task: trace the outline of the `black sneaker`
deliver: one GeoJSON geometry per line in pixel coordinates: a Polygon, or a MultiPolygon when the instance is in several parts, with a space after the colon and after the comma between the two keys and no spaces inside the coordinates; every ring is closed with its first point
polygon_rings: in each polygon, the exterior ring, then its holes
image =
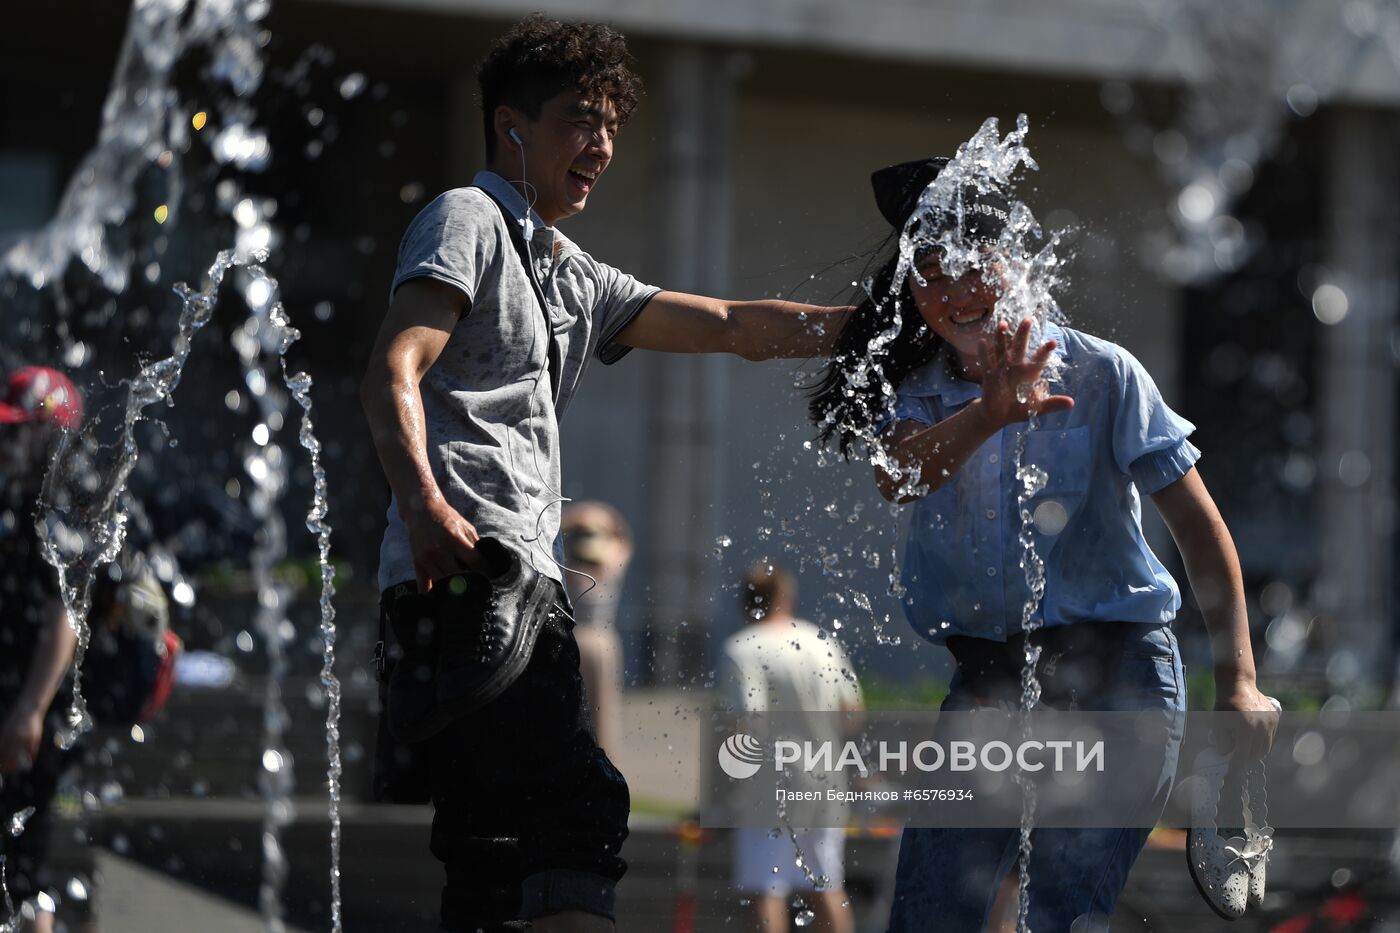
{"type": "Polygon", "coordinates": [[[539,632],[552,614],[564,612],[556,603],[557,587],[551,579],[536,572],[495,538],[481,538],[476,546],[481,568],[436,581],[431,592],[401,597],[395,608],[393,628],[403,654],[390,679],[388,694],[388,721],[395,738],[404,742],[420,742],[440,732],[460,717],[485,705],[506,690],[527,667],[539,632]]]}

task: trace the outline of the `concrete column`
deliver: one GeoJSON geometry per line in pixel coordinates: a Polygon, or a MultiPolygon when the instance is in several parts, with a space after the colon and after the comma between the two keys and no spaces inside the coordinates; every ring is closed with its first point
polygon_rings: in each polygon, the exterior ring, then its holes
{"type": "Polygon", "coordinates": [[[1320,519],[1318,609],[1332,623],[1327,675],[1332,690],[1364,703],[1377,703],[1394,663],[1395,475],[1396,363],[1392,350],[1397,314],[1397,268],[1400,262],[1400,171],[1395,158],[1398,143],[1394,114],[1350,109],[1334,112],[1329,121],[1325,219],[1327,263],[1335,289],[1315,295],[1314,304],[1325,324],[1321,327],[1319,418],[1320,437],[1319,490],[1320,519]]]}
{"type": "MultiPolygon", "coordinates": [[[[704,659],[702,637],[713,614],[712,597],[716,587],[714,550],[723,508],[720,461],[725,360],[713,355],[650,355],[647,360],[645,437],[646,539],[649,544],[642,569],[648,590],[648,620],[655,649],[655,682],[668,685],[695,673],[704,659]]],[[[730,286],[731,217],[734,81],[726,52],[680,43],[661,52],[662,70],[653,80],[649,103],[659,117],[654,182],[657,196],[659,285],[670,290],[724,297],[730,286]]]]}

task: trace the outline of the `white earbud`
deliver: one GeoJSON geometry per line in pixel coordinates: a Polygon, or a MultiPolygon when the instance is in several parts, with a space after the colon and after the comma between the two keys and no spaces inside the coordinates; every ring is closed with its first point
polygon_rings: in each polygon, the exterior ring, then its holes
{"type": "MultiPolygon", "coordinates": [[[[524,179],[525,171],[524,146],[516,128],[512,127],[508,131],[508,135],[519,145],[521,156],[521,164],[522,184],[528,188],[528,182],[524,179]]],[[[523,234],[527,244],[533,236],[534,228],[530,214],[531,206],[527,203],[525,215],[520,222],[523,230],[523,234]]]]}

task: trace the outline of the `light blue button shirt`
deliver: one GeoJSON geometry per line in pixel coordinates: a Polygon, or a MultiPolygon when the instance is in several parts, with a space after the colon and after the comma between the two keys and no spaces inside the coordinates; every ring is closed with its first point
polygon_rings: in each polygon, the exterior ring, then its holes
{"type": "MultiPolygon", "coordinates": [[[[1140,493],[1153,494],[1187,474],[1201,454],[1187,439],[1195,427],[1168,408],[1143,365],[1120,346],[1074,330],[1050,325],[1044,336],[1056,339],[1065,368],[1052,390],[1075,398],[1075,408],[1045,416],[1027,438],[1024,461],[1042,467],[1050,476],[1044,488],[1027,503],[1035,520],[1031,538],[1045,563],[1046,591],[1036,618],[1049,626],[1099,620],[1162,624],[1172,621],[1182,601],[1176,583],[1147,545],[1142,529],[1140,493]]],[[[955,634],[1000,641],[1021,629],[1023,607],[1030,593],[1024,576],[1014,457],[1025,424],[1007,427],[984,443],[945,484],[916,503],[903,568],[905,614],[918,633],[939,644],[955,634]]],[[[906,377],[897,393],[896,418],[931,425],[948,418],[981,394],[981,385],[953,377],[946,366],[947,347],[933,361],[906,377]]]]}

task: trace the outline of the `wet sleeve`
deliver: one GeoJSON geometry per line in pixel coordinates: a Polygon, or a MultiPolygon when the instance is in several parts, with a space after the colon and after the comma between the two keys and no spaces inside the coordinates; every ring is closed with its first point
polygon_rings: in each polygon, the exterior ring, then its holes
{"type": "Polygon", "coordinates": [[[404,282],[419,278],[430,278],[458,288],[466,295],[469,303],[474,301],[483,274],[499,247],[500,234],[497,225],[500,210],[482,193],[462,188],[445,192],[423,208],[408,227],[400,244],[397,267],[391,287],[390,298],[404,282]]]}
{"type": "Polygon", "coordinates": [[[882,434],[898,422],[913,421],[926,426],[933,426],[936,422],[924,397],[904,395],[897,395],[893,411],[887,411],[875,421],[875,435],[882,434]]]}
{"type": "Polygon", "coordinates": [[[593,312],[594,330],[599,336],[596,346],[596,355],[603,364],[614,364],[633,348],[613,342],[616,337],[631,323],[647,304],[662,289],[644,284],[631,275],[595,260],[594,265],[599,286],[593,312]]]}
{"type": "Polygon", "coordinates": [[[1114,458],[1119,469],[1129,475],[1142,493],[1150,495],[1180,479],[1194,466],[1202,453],[1187,439],[1195,429],[1194,425],[1173,411],[1165,402],[1150,375],[1135,357],[1121,349],[1117,365],[1118,388],[1112,426],[1112,442],[1114,458]]]}

